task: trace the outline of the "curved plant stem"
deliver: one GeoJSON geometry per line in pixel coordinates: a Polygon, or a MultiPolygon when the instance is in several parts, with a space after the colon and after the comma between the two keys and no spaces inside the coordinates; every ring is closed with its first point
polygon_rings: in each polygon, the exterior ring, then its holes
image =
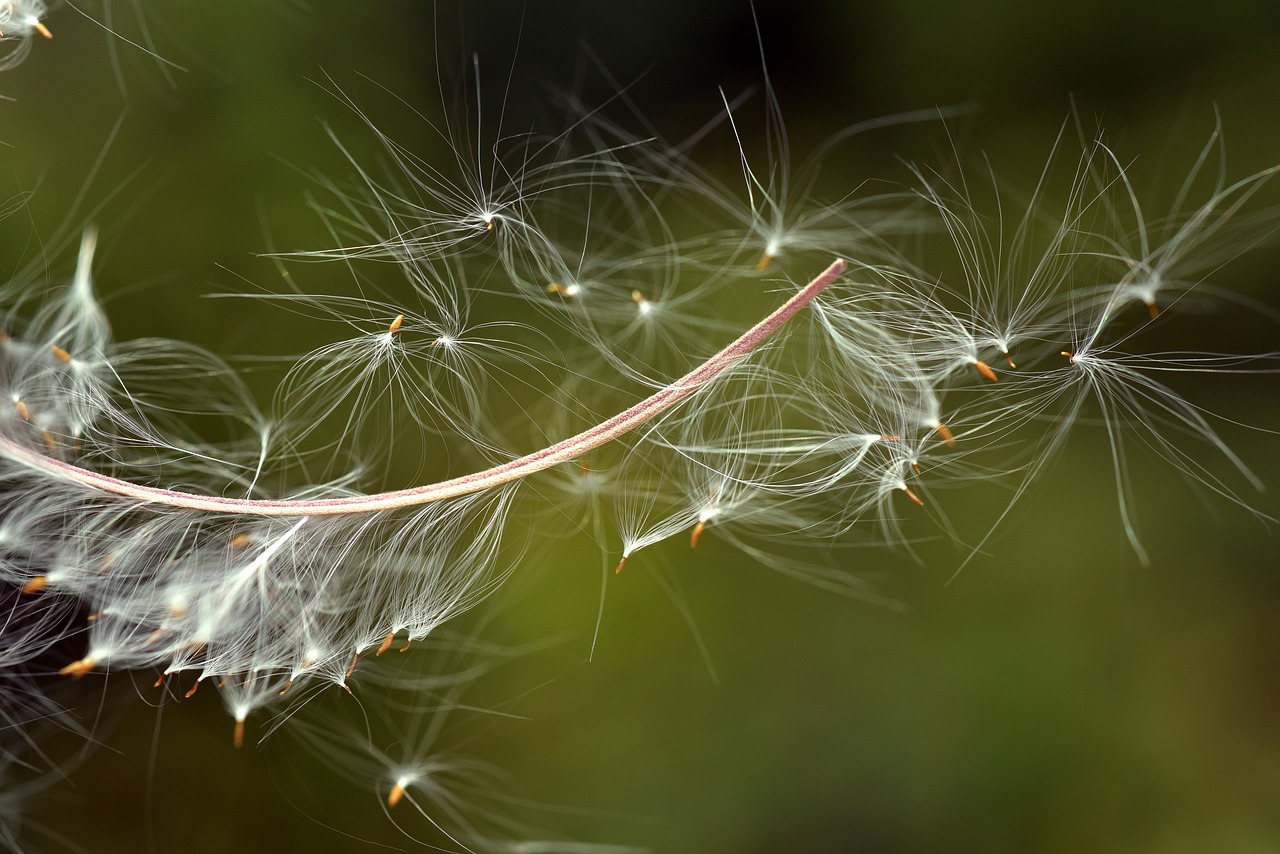
{"type": "Polygon", "coordinates": [[[680,379],[611,418],[576,435],[522,457],[479,472],[423,486],[377,494],[325,499],[263,500],[200,495],[134,484],[45,456],[32,449],[0,436],[0,453],[31,468],[64,477],[99,490],[151,504],[218,513],[264,516],[308,516],[358,514],[411,507],[478,492],[514,481],[560,463],[573,460],[616,439],[655,418],[702,387],[759,346],[844,272],[848,263],[838,258],[821,274],[791,298],[732,343],[680,379]]]}

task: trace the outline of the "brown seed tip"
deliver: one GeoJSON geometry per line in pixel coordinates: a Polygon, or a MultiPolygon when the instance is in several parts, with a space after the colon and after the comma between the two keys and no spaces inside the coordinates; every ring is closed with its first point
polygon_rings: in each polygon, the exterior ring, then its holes
{"type": "Polygon", "coordinates": [[[75,679],[79,679],[91,671],[96,666],[96,661],[91,657],[87,657],[71,663],[60,669],[59,674],[65,676],[70,676],[75,679]]]}
{"type": "Polygon", "coordinates": [[[1074,359],[1074,355],[1069,351],[1063,350],[1060,355],[1068,359],[1074,359]]]}
{"type": "Polygon", "coordinates": [[[705,530],[705,522],[701,520],[697,522],[692,531],[690,539],[690,548],[696,548],[705,530]]]}
{"type": "Polygon", "coordinates": [[[380,656],[389,649],[395,637],[395,632],[387,634],[376,651],[375,655],[380,656]]]}
{"type": "Polygon", "coordinates": [[[547,292],[556,294],[562,296],[569,296],[569,290],[565,285],[558,283],[552,283],[547,286],[547,292]]]}
{"type": "Polygon", "coordinates": [[[394,808],[401,800],[406,791],[403,786],[398,783],[393,786],[387,798],[387,804],[389,808],[394,808]]]}
{"type": "Polygon", "coordinates": [[[911,501],[919,506],[925,506],[924,503],[909,487],[903,486],[902,490],[911,501]]]}
{"type": "Polygon", "coordinates": [[[935,427],[936,431],[948,445],[953,446],[955,445],[955,440],[954,435],[946,425],[940,423],[935,427]]]}
{"type": "Polygon", "coordinates": [[[46,576],[40,575],[32,578],[24,584],[20,592],[25,595],[32,595],[37,593],[44,589],[47,585],[48,581],[46,576]]]}
{"type": "Polygon", "coordinates": [[[391,323],[388,330],[392,334],[396,333],[402,326],[404,318],[404,314],[398,314],[391,323]]]}
{"type": "Polygon", "coordinates": [[[243,746],[245,734],[245,723],[243,719],[237,719],[233,731],[233,743],[234,747],[239,748],[243,746]]]}
{"type": "Polygon", "coordinates": [[[975,364],[977,371],[985,378],[993,382],[997,382],[998,380],[997,376],[993,370],[984,361],[978,360],[975,364]]]}
{"type": "Polygon", "coordinates": [[[33,26],[36,31],[46,39],[52,39],[53,37],[51,31],[41,22],[37,21],[33,26]]]}
{"type": "Polygon", "coordinates": [[[60,361],[64,363],[71,363],[71,356],[67,351],[55,344],[51,344],[50,349],[54,356],[60,361]]]}
{"type": "Polygon", "coordinates": [[[765,251],[755,265],[755,269],[758,271],[764,271],[773,260],[773,256],[767,251],[765,251]]]}
{"type": "Polygon", "coordinates": [[[30,421],[30,411],[26,404],[23,401],[19,400],[15,402],[15,407],[17,412],[24,421],[30,421]]]}
{"type": "Polygon", "coordinates": [[[1156,319],[1160,313],[1160,309],[1158,305],[1155,301],[1148,301],[1146,304],[1151,319],[1156,319]]]}
{"type": "Polygon", "coordinates": [[[231,538],[228,546],[233,550],[238,550],[242,549],[248,545],[250,541],[249,535],[245,534],[238,534],[231,538]]]}
{"type": "Polygon", "coordinates": [[[195,695],[200,685],[202,680],[198,679],[192,686],[184,695],[185,698],[190,698],[195,695]]]}
{"type": "Polygon", "coordinates": [[[1006,351],[1003,354],[1004,358],[1012,369],[1016,369],[1016,365],[1013,360],[1010,353],[1006,351]]]}
{"type": "Polygon", "coordinates": [[[617,565],[615,570],[615,574],[619,574],[623,569],[628,559],[627,556],[623,556],[619,561],[617,565]]]}
{"type": "Polygon", "coordinates": [[[344,678],[350,678],[354,671],[360,654],[357,651],[353,656],[344,678]]]}

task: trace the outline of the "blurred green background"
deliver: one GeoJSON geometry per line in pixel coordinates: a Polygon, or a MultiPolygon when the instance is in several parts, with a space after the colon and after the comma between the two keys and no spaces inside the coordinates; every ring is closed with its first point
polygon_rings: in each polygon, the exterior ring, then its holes
{"type": "MultiPolygon", "coordinates": [[[[1270,852],[1280,850],[1280,579],[1274,528],[1196,493],[1148,459],[1133,468],[1150,569],[1139,566],[1121,533],[1109,456],[1100,437],[1082,434],[987,549],[953,579],[960,556],[945,544],[925,545],[923,567],[884,549],[854,551],[857,565],[909,608],[904,612],[841,599],[754,566],[709,536],[695,554],[674,543],[608,580],[600,638],[588,663],[603,573],[599,553],[569,538],[526,568],[491,626],[503,638],[535,638],[570,631],[570,639],[488,676],[475,698],[523,716],[489,726],[466,747],[506,768],[535,801],[571,808],[550,818],[564,836],[649,846],[657,852],[954,851],[1270,852]]],[[[439,106],[437,63],[453,75],[477,54],[486,98],[500,104],[509,74],[508,127],[557,126],[556,89],[603,99],[610,89],[589,58],[596,55],[647,119],[673,140],[699,129],[721,109],[717,85],[733,94],[761,84],[760,49],[746,2],[301,3],[286,0],[158,1],[134,5],[117,0],[111,10],[119,39],[64,5],[47,19],[56,37],[1,77],[0,194],[36,191],[26,208],[0,224],[0,261],[9,272],[40,263],[53,283],[69,274],[80,224],[94,220],[103,232],[97,272],[119,338],[159,335],[193,340],[225,354],[282,355],[321,342],[291,318],[200,294],[279,288],[279,272],[256,252],[331,244],[308,202],[315,174],[351,174],[323,128],[374,158],[374,142],[330,91],[390,92],[429,111],[439,106]],[[152,42],[181,72],[150,59],[123,39],[152,42]]],[[[764,53],[797,153],[847,125],[891,112],[965,103],[975,110],[952,127],[965,161],[988,153],[1003,177],[1030,187],[1070,106],[1144,167],[1158,202],[1168,201],[1220,112],[1233,177],[1280,162],[1280,6],[1271,1],[984,3],[757,3],[764,53]]],[[[105,691],[98,747],[29,814],[37,849],[103,852],[361,851],[414,846],[381,812],[378,799],[285,735],[237,752],[214,691],[161,708],[148,680],[115,676],[105,691]]],[[[840,168],[850,177],[909,178],[897,158],[948,163],[948,141],[941,127],[915,125],[857,139],[840,168]]],[[[1208,408],[1272,430],[1280,426],[1280,382],[1264,377],[1179,386],[1208,408]]],[[[1231,305],[1182,347],[1252,352],[1277,349],[1276,322],[1231,305]]],[[[1272,247],[1226,269],[1217,280],[1280,308],[1280,254],[1272,247]]],[[[1275,516],[1280,475],[1276,435],[1227,428],[1225,437],[1273,488],[1255,506],[1275,516]]],[[[446,156],[403,106],[370,118],[422,157],[446,156]]],[[[952,493],[947,513],[970,530],[998,508],[952,493]]],[[[326,268],[296,270],[300,286],[330,287],[326,268]]],[[[706,164],[733,181],[737,164],[724,146],[724,162],[706,164]]],[[[399,815],[418,838],[439,841],[399,815]]]]}

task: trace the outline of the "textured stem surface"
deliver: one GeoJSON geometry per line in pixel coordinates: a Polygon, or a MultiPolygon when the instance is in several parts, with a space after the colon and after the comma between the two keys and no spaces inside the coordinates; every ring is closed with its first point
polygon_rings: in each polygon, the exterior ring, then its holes
{"type": "Polygon", "coordinates": [[[0,453],[28,467],[55,474],[95,488],[144,502],[194,510],[261,516],[306,516],[356,514],[412,507],[486,490],[527,476],[563,462],[573,460],[616,439],[660,415],[702,387],[759,346],[844,272],[848,264],[839,258],[789,300],[718,353],[680,379],[611,418],[572,437],[489,469],[424,486],[370,495],[324,499],[264,500],[208,496],[134,484],[45,456],[4,437],[0,437],[0,453]]]}

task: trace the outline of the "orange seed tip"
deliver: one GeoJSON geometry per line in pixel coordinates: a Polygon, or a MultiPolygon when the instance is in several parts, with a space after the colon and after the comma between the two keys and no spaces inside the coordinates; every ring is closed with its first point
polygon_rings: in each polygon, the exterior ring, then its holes
{"type": "Polygon", "coordinates": [[[60,669],[60,675],[69,676],[75,679],[79,679],[92,670],[97,663],[92,657],[87,657],[71,663],[60,669]]]}
{"type": "Polygon", "coordinates": [[[398,314],[391,323],[388,330],[392,334],[396,333],[402,326],[404,319],[404,314],[398,314]]]}
{"type": "Polygon", "coordinates": [[[975,364],[977,371],[985,378],[992,382],[997,382],[998,380],[997,376],[993,370],[984,361],[978,360],[975,364]]]}
{"type": "Polygon", "coordinates": [[[393,786],[387,798],[387,804],[389,808],[394,808],[400,801],[405,793],[404,787],[398,783],[393,786]]]}
{"type": "Polygon", "coordinates": [[[387,634],[376,651],[375,655],[380,656],[390,648],[395,636],[395,631],[387,634]]]}
{"type": "Polygon", "coordinates": [[[33,577],[25,583],[21,589],[21,593],[25,595],[31,595],[39,592],[47,586],[48,580],[46,576],[42,575],[33,577]]]}
{"type": "Polygon", "coordinates": [[[696,548],[706,528],[705,522],[701,520],[697,522],[692,531],[690,539],[690,548],[696,548]]]}

